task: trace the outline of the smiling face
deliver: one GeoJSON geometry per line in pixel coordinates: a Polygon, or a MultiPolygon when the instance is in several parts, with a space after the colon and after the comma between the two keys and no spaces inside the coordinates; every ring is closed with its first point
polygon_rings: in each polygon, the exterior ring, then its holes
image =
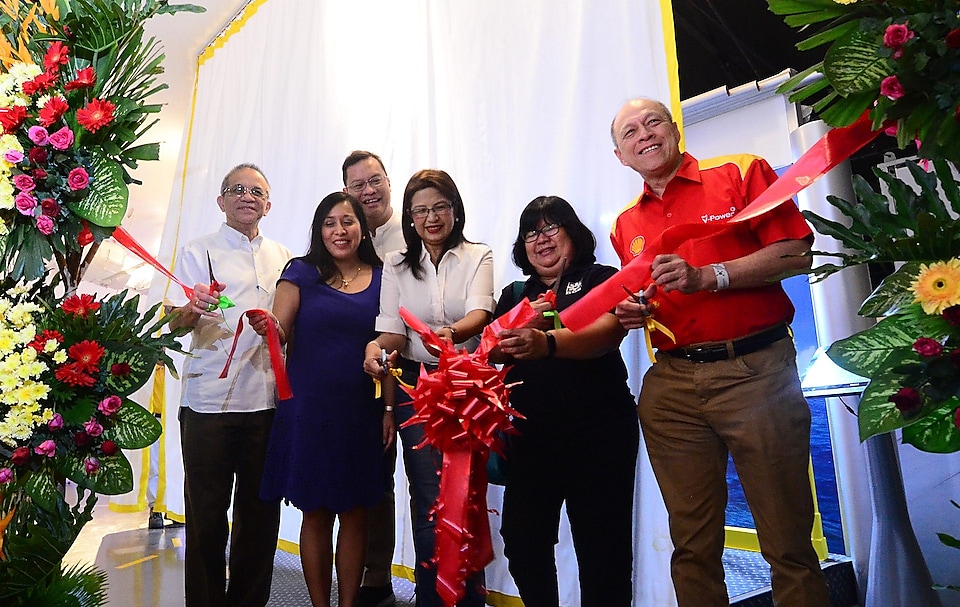
{"type": "Polygon", "coordinates": [[[442,252],[444,244],[452,232],[454,223],[453,204],[438,190],[432,187],[420,190],[413,194],[411,199],[410,212],[417,234],[431,253],[438,251],[442,252]]]}
{"type": "Polygon", "coordinates": [[[542,218],[538,222],[534,231],[537,236],[532,240],[524,240],[525,250],[528,260],[542,282],[548,284],[552,283],[567,269],[574,258],[576,252],[572,240],[563,226],[550,236],[543,234],[553,232],[549,227],[557,225],[542,218]]]}
{"type": "Polygon", "coordinates": [[[627,103],[620,111],[614,120],[612,130],[616,145],[615,154],[622,164],[634,169],[647,181],[669,179],[679,168],[682,156],[679,148],[680,134],[676,123],[671,120],[661,104],[649,99],[638,99],[627,103]]]}
{"type": "Polygon", "coordinates": [[[333,207],[323,220],[321,234],[324,246],[336,262],[354,262],[358,260],[358,250],[363,235],[360,221],[356,215],[352,205],[346,200],[333,207]]]}
{"type": "Polygon", "coordinates": [[[351,194],[361,202],[370,229],[374,230],[384,224],[390,218],[391,210],[390,182],[383,168],[375,158],[370,157],[355,163],[346,169],[346,186],[343,191],[351,194]],[[371,184],[371,180],[376,182],[379,178],[380,184],[375,186],[371,184]]]}
{"type": "Polygon", "coordinates": [[[224,181],[227,185],[224,192],[217,198],[218,205],[225,215],[227,225],[253,239],[258,233],[258,224],[261,218],[266,216],[271,207],[271,203],[269,199],[269,186],[265,178],[256,170],[244,167],[235,171],[224,181]],[[243,189],[242,195],[236,192],[243,189]],[[254,194],[259,191],[260,197],[254,194]],[[236,188],[239,184],[244,188],[236,188]]]}

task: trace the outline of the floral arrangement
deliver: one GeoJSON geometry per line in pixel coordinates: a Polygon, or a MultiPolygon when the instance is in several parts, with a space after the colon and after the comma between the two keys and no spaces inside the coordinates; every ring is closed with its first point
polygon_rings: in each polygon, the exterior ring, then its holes
{"type": "Polygon", "coordinates": [[[89,295],[71,295],[54,308],[39,295],[21,287],[9,287],[0,298],[0,426],[0,603],[24,592],[36,592],[38,560],[58,569],[60,560],[89,516],[98,493],[112,495],[133,489],[132,469],[122,450],[149,447],[161,434],[161,425],[147,410],[127,398],[147,381],[159,361],[173,368],[165,349],[181,350],[176,338],[184,331],[160,334],[159,330],[170,317],[151,323],[159,308],[159,304],[142,317],[137,309],[139,298],[120,293],[99,301],[89,295]],[[57,483],[64,477],[76,482],[81,498],[72,513],[57,483]]]}
{"type": "Polygon", "coordinates": [[[885,183],[896,212],[891,214],[888,196],[873,190],[863,177],[854,176],[854,190],[859,200],[853,203],[831,196],[828,201],[850,219],[849,227],[804,210],[803,214],[818,232],[837,238],[851,253],[816,252],[812,254],[839,257],[842,264],[824,264],[811,271],[822,278],[845,267],[871,262],[906,262],[884,280],[863,304],[858,314],[881,319],[875,326],[831,345],[826,354],[841,367],[871,380],[861,398],[858,411],[860,439],[902,428],[903,440],[924,451],[951,452],[960,450],[960,258],[960,224],[954,218],[960,211],[960,189],[948,163],[938,159],[929,173],[916,163],[907,165],[919,191],[884,171],[875,168],[875,174],[885,183]]]}
{"type": "Polygon", "coordinates": [[[75,288],[83,267],[90,262],[100,242],[111,234],[126,212],[129,183],[138,183],[127,170],[136,168],[139,161],[158,159],[159,143],[137,144],[152,123],[147,119],[161,110],[159,105],[146,103],[147,97],[167,87],[157,80],[163,56],[155,39],[144,39],[143,22],[157,14],[205,10],[194,5],[171,5],[165,0],[41,0],[38,4],[3,0],[4,19],[0,19],[0,59],[4,67],[0,77],[0,266],[12,277],[33,280],[45,275],[48,260],[55,259],[68,291],[75,288]]]}
{"type": "Polygon", "coordinates": [[[784,16],[787,24],[798,28],[822,23],[822,28],[796,46],[803,50],[828,45],[823,61],[801,72],[783,84],[778,92],[793,91],[790,101],[816,100],[813,107],[826,123],[835,126],[847,126],[869,110],[875,131],[886,127],[888,134],[895,134],[901,149],[913,140],[917,142],[920,156],[927,158],[943,157],[960,163],[960,13],[956,0],[768,0],[770,11],[784,16]],[[823,78],[804,84],[811,75],[820,73],[823,78]]]}

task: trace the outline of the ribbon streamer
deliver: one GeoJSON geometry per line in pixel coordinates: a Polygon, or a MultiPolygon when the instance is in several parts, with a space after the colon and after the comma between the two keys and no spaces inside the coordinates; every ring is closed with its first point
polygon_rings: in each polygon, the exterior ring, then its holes
{"type": "Polygon", "coordinates": [[[651,316],[648,316],[645,321],[644,328],[644,333],[645,343],[648,355],[651,362],[656,362],[656,358],[653,349],[651,337],[651,333],[658,330],[676,344],[676,338],[672,331],[651,316]]]}
{"type": "Polygon", "coordinates": [[[436,520],[435,552],[431,560],[437,570],[437,592],[446,605],[453,606],[466,594],[466,580],[493,560],[493,551],[486,505],[487,474],[485,465],[491,451],[504,452],[499,433],[516,433],[509,416],[523,417],[508,405],[510,387],[504,381],[508,368],[499,370],[488,364],[488,354],[498,342],[497,335],[505,329],[525,326],[538,315],[528,300],[524,299],[512,309],[484,329],[479,347],[472,354],[441,339],[424,323],[401,306],[399,313],[408,326],[420,335],[426,345],[439,351],[438,370],[428,373],[422,364],[416,387],[401,386],[412,397],[415,413],[402,427],[423,424],[425,439],[417,448],[434,447],[442,453],[439,495],[429,514],[436,520]]]}
{"type": "Polygon", "coordinates": [[[162,274],[180,286],[188,299],[192,300],[194,297],[194,292],[193,288],[187,285],[174,276],[169,270],[154,257],[121,226],[117,226],[112,235],[114,239],[128,250],[136,255],[142,260],[159,271],[162,274]]]}
{"type": "Polygon", "coordinates": [[[797,194],[874,139],[882,131],[873,131],[866,111],[856,122],[846,127],[831,129],[806,152],[777,180],[742,210],[726,222],[713,222],[706,224],[681,224],[670,227],[612,277],[594,289],[560,314],[563,324],[574,331],[585,328],[624,299],[623,286],[636,293],[649,285],[652,260],[659,254],[676,251],[680,245],[691,239],[707,237],[727,229],[732,225],[757,217],[790,200],[797,194]]]}
{"type": "MultiPolygon", "coordinates": [[[[267,322],[267,341],[271,364],[275,376],[279,400],[287,400],[293,397],[292,390],[286,370],[283,354],[276,325],[272,322],[267,322]]],[[[223,369],[219,376],[220,380],[226,378],[237,346],[238,340],[243,328],[243,320],[245,315],[248,319],[254,314],[267,314],[266,310],[256,308],[247,311],[240,316],[234,338],[223,369]]]]}

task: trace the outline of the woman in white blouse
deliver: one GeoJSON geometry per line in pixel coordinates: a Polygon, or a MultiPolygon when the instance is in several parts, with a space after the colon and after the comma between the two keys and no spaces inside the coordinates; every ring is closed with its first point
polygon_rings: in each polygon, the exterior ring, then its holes
{"type": "MultiPolygon", "coordinates": [[[[471,351],[477,347],[482,329],[491,321],[494,308],[492,251],[488,246],[467,241],[463,234],[465,219],[463,203],[456,185],[445,171],[429,169],[416,172],[405,187],[402,209],[402,228],[407,249],[387,254],[383,270],[379,316],[375,323],[380,335],[366,346],[364,367],[372,376],[381,377],[381,351],[400,353],[396,365],[403,370],[403,381],[414,385],[422,362],[431,368],[438,360],[404,323],[399,314],[401,306],[428,325],[443,339],[471,351]]],[[[431,448],[414,449],[424,438],[422,426],[415,425],[400,429],[404,464],[410,491],[414,543],[417,561],[415,572],[419,607],[442,607],[443,603],[436,593],[436,568],[423,566],[434,557],[434,522],[427,516],[438,495],[442,454],[431,448]]],[[[482,572],[467,582],[467,596],[457,604],[462,607],[482,607],[484,603],[482,572]]],[[[395,411],[397,428],[414,414],[412,406],[401,406],[395,411]]],[[[398,400],[407,396],[398,392],[398,400]]]]}

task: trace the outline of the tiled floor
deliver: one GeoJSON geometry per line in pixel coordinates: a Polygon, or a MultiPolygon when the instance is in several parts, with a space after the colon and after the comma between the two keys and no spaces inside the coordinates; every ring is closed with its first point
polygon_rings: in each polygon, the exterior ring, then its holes
{"type": "MultiPolygon", "coordinates": [[[[119,513],[110,510],[106,498],[102,498],[94,511],[94,520],[85,526],[77,541],[65,557],[65,563],[93,563],[108,573],[110,605],[118,607],[179,607],[183,605],[183,527],[169,524],[164,529],[148,530],[146,513],[119,513]]],[[[724,554],[726,578],[732,604],[752,607],[772,604],[769,599],[769,568],[758,553],[728,550],[724,554]]],[[[274,581],[269,605],[273,607],[310,607],[298,557],[278,550],[275,560],[274,581]]],[[[414,607],[414,586],[407,579],[393,578],[398,607],[414,607]]],[[[827,567],[846,557],[839,557],[826,562],[827,567]]],[[[835,600],[834,605],[850,605],[854,603],[835,600]]]]}

